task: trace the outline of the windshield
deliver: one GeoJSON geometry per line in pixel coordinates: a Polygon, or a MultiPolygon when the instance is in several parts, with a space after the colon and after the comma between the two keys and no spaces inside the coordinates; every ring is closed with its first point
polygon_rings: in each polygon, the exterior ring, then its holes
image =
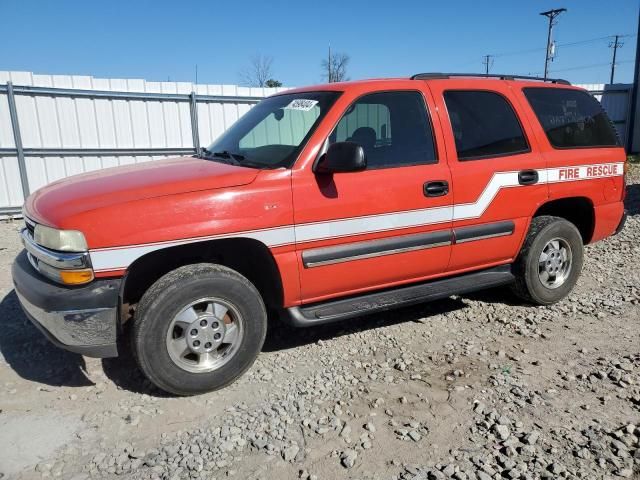
{"type": "Polygon", "coordinates": [[[307,139],[338,97],[340,92],[306,92],[302,93],[279,95],[265,99],[250,110],[208,147],[203,152],[204,157],[250,167],[267,168],[290,167],[293,163],[307,139]]]}

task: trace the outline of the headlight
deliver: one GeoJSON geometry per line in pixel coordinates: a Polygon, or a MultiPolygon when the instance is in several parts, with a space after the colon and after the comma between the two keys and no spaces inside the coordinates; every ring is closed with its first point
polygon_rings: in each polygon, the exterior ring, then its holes
{"type": "Polygon", "coordinates": [[[60,230],[37,224],[34,231],[34,241],[38,244],[46,248],[59,251],[74,252],[83,252],[88,250],[87,244],[84,236],[81,231],[71,230],[60,230]]]}

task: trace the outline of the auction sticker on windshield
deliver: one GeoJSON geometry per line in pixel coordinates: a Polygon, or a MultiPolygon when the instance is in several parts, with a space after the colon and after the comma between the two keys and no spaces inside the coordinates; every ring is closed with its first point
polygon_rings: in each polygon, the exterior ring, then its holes
{"type": "Polygon", "coordinates": [[[305,99],[293,99],[288,105],[284,107],[284,109],[297,110],[306,111],[310,111],[318,102],[317,100],[305,99]]]}

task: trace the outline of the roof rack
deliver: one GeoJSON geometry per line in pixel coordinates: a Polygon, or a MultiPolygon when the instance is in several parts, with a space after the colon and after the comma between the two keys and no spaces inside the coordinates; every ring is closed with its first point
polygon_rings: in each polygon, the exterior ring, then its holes
{"type": "Polygon", "coordinates": [[[410,77],[410,79],[415,80],[445,79],[453,77],[470,77],[493,78],[504,80],[531,80],[554,83],[558,84],[571,85],[569,81],[562,79],[548,78],[546,79],[539,77],[517,75],[503,74],[493,74],[471,73],[442,73],[433,72],[429,73],[419,73],[410,77]]]}

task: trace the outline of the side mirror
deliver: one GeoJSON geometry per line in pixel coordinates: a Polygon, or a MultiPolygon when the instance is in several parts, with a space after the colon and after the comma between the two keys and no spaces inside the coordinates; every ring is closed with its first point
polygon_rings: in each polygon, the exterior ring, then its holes
{"type": "Polygon", "coordinates": [[[345,141],[331,144],[315,169],[316,173],[339,173],[360,171],[366,169],[366,157],[362,146],[357,143],[345,141]]]}

